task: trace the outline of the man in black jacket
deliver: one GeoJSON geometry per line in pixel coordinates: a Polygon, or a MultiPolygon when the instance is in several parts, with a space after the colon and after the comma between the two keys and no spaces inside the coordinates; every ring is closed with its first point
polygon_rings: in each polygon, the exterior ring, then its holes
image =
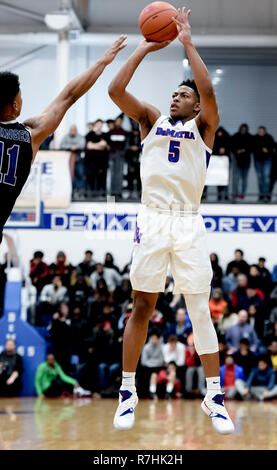
{"type": "Polygon", "coordinates": [[[5,350],[0,355],[0,396],[4,396],[8,397],[17,396],[22,388],[22,383],[21,378],[23,370],[22,359],[20,355],[16,353],[16,346],[14,340],[9,339],[6,341],[5,350]]]}
{"type": "Polygon", "coordinates": [[[259,201],[269,202],[270,198],[270,182],[272,163],[272,156],[274,148],[274,141],[271,135],[267,133],[266,129],[263,125],[258,128],[258,133],[254,136],[253,141],[253,149],[255,164],[256,171],[258,180],[259,190],[259,201]]]}
{"type": "Polygon", "coordinates": [[[245,195],[247,187],[247,181],[251,160],[251,155],[253,143],[253,137],[248,131],[248,124],[241,124],[237,133],[232,136],[230,146],[236,162],[236,168],[235,189],[234,187],[235,196],[239,197],[243,199],[245,195]]]}

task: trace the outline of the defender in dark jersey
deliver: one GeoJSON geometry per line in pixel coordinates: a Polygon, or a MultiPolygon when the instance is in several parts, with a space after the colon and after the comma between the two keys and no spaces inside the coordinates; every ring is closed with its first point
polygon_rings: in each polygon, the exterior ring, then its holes
{"type": "Polygon", "coordinates": [[[108,64],[112,62],[119,51],[125,47],[124,42],[127,36],[121,35],[104,54],[100,59],[83,73],[71,81],[41,115],[27,120],[22,124],[16,121],[21,112],[22,100],[19,79],[18,75],[8,72],[0,72],[0,244],[2,240],[3,228],[24,185],[29,175],[31,166],[36,156],[38,150],[43,141],[56,130],[67,110],[83,95],[90,89],[108,64]]]}

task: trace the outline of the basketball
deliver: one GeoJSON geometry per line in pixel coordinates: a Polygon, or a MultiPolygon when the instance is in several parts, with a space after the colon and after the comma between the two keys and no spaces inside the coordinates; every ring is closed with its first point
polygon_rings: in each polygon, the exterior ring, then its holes
{"type": "Polygon", "coordinates": [[[142,33],[146,40],[150,41],[159,42],[169,40],[173,40],[177,37],[178,33],[176,25],[172,19],[172,17],[177,17],[178,13],[176,9],[172,5],[167,2],[159,1],[155,1],[144,8],[141,13],[139,17],[139,26],[142,33]]]}

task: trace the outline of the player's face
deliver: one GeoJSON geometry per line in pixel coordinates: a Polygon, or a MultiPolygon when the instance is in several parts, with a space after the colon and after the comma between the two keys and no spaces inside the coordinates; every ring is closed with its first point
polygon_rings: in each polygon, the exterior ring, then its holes
{"type": "Polygon", "coordinates": [[[192,88],[183,85],[183,86],[178,87],[178,89],[173,93],[170,108],[170,114],[173,119],[184,119],[188,117],[192,117],[196,115],[200,110],[200,104],[197,98],[197,96],[192,88]]]}

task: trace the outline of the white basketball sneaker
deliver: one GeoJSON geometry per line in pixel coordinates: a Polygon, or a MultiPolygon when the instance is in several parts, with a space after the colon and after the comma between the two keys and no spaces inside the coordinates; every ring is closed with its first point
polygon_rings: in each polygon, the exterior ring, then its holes
{"type": "Polygon", "coordinates": [[[134,408],[137,406],[138,400],[137,394],[135,388],[131,388],[131,390],[124,389],[126,390],[119,389],[119,404],[114,417],[114,427],[119,430],[129,430],[134,426],[135,420],[134,408]]]}
{"type": "Polygon", "coordinates": [[[212,424],[215,431],[221,434],[230,434],[234,432],[234,426],[224,405],[224,399],[225,393],[215,393],[215,394],[207,393],[201,405],[202,410],[212,419],[212,424]]]}

